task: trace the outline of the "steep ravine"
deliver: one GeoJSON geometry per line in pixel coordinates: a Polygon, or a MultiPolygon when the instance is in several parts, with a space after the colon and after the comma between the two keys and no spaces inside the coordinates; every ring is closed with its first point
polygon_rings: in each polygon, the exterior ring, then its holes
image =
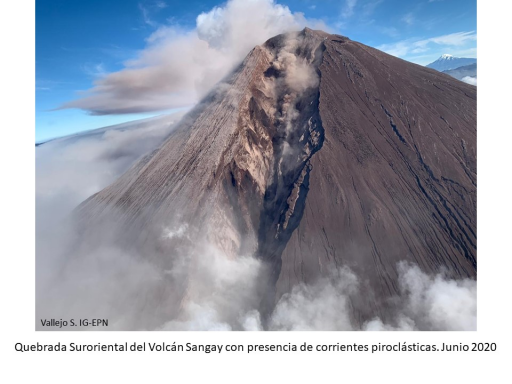
{"type": "Polygon", "coordinates": [[[309,188],[311,165],[310,158],[321,149],[323,141],[323,130],[318,111],[318,89],[313,88],[306,93],[296,105],[298,116],[292,121],[293,132],[286,137],[278,135],[273,139],[274,152],[275,156],[273,173],[264,195],[258,231],[258,247],[256,255],[270,265],[269,288],[265,306],[269,312],[275,302],[275,286],[281,271],[281,255],[295,229],[301,221],[309,188]]]}

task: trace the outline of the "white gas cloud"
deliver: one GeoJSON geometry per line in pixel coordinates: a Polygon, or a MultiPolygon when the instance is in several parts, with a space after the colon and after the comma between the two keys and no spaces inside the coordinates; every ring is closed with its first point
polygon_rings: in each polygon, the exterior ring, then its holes
{"type": "MultiPolygon", "coordinates": [[[[63,104],[60,108],[81,108],[92,114],[116,114],[154,111],[193,105],[242,60],[253,47],[280,33],[301,29],[307,25],[313,28],[328,29],[322,22],[305,18],[302,13],[292,13],[288,7],[276,3],[272,0],[229,0],[226,4],[199,15],[196,21],[196,28],[189,32],[173,26],[160,26],[147,40],[147,47],[139,53],[138,57],[125,63],[125,69],[107,75],[96,80],[92,89],[84,92],[81,98],[63,104]]],[[[152,22],[149,17],[145,17],[146,23],[152,22]]],[[[141,11],[147,9],[141,5],[141,11]]]]}

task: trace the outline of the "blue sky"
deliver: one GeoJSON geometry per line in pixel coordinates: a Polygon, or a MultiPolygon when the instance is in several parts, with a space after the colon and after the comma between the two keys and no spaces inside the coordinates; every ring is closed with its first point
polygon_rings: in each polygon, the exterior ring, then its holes
{"type": "Polygon", "coordinates": [[[275,24],[291,29],[305,25],[326,29],[419,64],[428,64],[444,53],[465,57],[476,57],[476,0],[396,0],[288,1],[252,0],[256,7],[251,9],[248,1],[235,0],[230,6],[218,1],[124,0],[98,1],[36,0],[36,141],[160,114],[191,105],[218,79],[253,46],[262,42],[276,32],[281,32],[275,24]],[[222,46],[226,41],[231,46],[222,46]]]}

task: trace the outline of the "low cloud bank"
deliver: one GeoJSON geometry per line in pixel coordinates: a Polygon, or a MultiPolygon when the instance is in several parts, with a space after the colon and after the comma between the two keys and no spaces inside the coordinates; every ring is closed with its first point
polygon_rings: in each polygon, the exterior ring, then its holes
{"type": "Polygon", "coordinates": [[[83,260],[77,259],[68,264],[80,251],[73,248],[76,234],[67,219],[75,207],[90,196],[110,184],[140,158],[160,145],[174,128],[183,113],[170,115],[96,130],[47,142],[36,147],[36,286],[36,304],[39,317],[54,317],[56,313],[82,313],[88,318],[89,314],[81,310],[108,304],[96,298],[101,297],[106,301],[109,293],[113,303],[122,288],[124,293],[144,291],[157,271],[148,263],[135,262],[135,257],[114,247],[97,250],[83,260]],[[88,296],[80,293],[84,286],[92,287],[88,296]],[[108,284],[104,295],[100,288],[103,284],[108,284]]]}
{"type": "Polygon", "coordinates": [[[477,86],[477,78],[475,77],[466,76],[461,79],[461,80],[466,83],[476,86],[477,86]]]}
{"type": "Polygon", "coordinates": [[[240,63],[253,47],[280,33],[301,29],[308,25],[313,28],[328,29],[322,22],[305,18],[302,13],[292,13],[287,6],[280,5],[271,0],[229,0],[226,4],[199,15],[196,20],[196,28],[191,31],[184,31],[178,27],[170,26],[161,27],[147,38],[147,47],[139,53],[138,57],[125,63],[125,68],[120,71],[108,74],[97,80],[93,88],[84,93],[83,97],[64,104],[60,108],[80,108],[97,115],[148,112],[192,105],[202,98],[210,89],[240,63]]]}
{"type": "Polygon", "coordinates": [[[175,112],[175,114],[118,125],[50,141],[36,147],[36,202],[37,216],[42,215],[45,219],[49,216],[59,218],[67,214],[82,201],[107,186],[123,173],[138,159],[160,145],[184,114],[175,112]]]}

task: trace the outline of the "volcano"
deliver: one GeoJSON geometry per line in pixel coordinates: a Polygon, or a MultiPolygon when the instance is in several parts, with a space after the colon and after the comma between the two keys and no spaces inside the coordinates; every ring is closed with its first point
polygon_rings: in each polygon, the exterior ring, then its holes
{"type": "MultiPolygon", "coordinates": [[[[399,293],[397,264],[402,261],[414,263],[427,273],[442,272],[453,278],[476,278],[476,88],[435,70],[410,63],[344,37],[306,28],[302,32],[279,35],[254,48],[240,65],[186,116],[160,147],[142,159],[114,183],[86,200],[76,211],[82,237],[94,236],[98,245],[107,239],[102,235],[108,227],[108,238],[128,249],[136,249],[148,262],[164,270],[175,268],[178,255],[205,241],[231,258],[252,254],[266,265],[258,306],[268,314],[279,298],[301,283],[309,284],[346,266],[363,279],[368,293],[353,309],[353,317],[362,323],[376,314],[385,317],[392,305],[388,300],[399,293]]],[[[196,288],[186,277],[170,278],[172,289],[161,291],[163,297],[172,291],[173,303],[165,309],[168,316],[178,316],[182,305],[196,288]]],[[[192,258],[185,267],[192,271],[195,262],[192,258]]]]}
{"type": "Polygon", "coordinates": [[[428,68],[436,69],[436,70],[444,72],[449,70],[453,70],[464,66],[468,66],[474,64],[476,64],[477,60],[473,58],[465,58],[455,57],[451,55],[447,54],[443,54],[443,55],[433,62],[427,65],[428,68]]]}

